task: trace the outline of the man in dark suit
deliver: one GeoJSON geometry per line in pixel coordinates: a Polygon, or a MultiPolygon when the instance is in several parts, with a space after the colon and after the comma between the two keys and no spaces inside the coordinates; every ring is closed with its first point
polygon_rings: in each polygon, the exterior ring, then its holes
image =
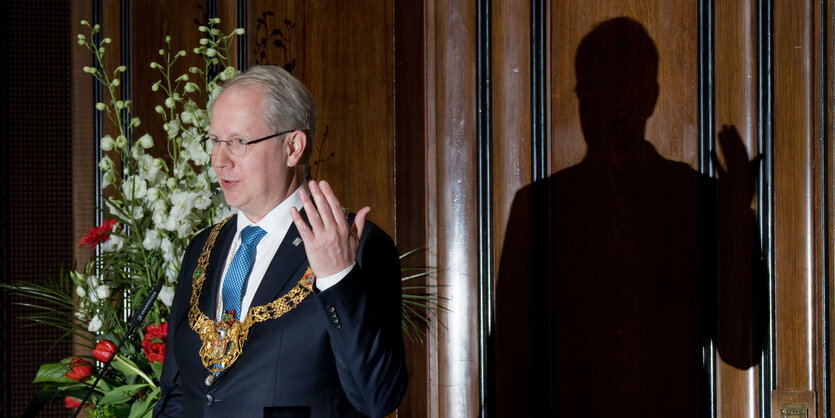
{"type": "Polygon", "coordinates": [[[228,204],[238,210],[237,215],[196,235],[184,255],[168,328],[167,349],[161,381],[161,395],[154,416],[210,416],[331,417],[382,416],[396,409],[408,386],[403,341],[400,332],[400,275],[398,254],[389,235],[367,220],[368,206],[348,217],[327,182],[305,182],[315,133],[316,107],[309,92],[298,80],[277,66],[258,66],[226,82],[211,111],[211,124],[206,142],[211,148],[212,164],[228,204]]]}

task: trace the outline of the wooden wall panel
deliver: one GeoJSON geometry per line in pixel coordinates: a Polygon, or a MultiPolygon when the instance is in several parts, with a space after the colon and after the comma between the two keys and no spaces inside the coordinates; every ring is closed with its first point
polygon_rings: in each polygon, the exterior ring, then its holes
{"type": "Polygon", "coordinates": [[[832,275],[832,266],[835,243],[835,237],[832,233],[835,205],[833,198],[835,183],[831,175],[833,163],[833,141],[835,137],[832,121],[835,104],[833,73],[835,69],[833,58],[835,54],[835,43],[832,38],[835,21],[832,9],[835,3],[831,0],[813,2],[810,26],[812,32],[813,106],[815,140],[813,153],[817,167],[814,180],[815,199],[814,204],[815,221],[814,258],[814,315],[816,319],[813,324],[814,376],[815,409],[818,416],[831,416],[833,411],[832,388],[829,381],[833,370],[828,363],[831,356],[832,341],[827,334],[831,328],[832,320],[826,316],[832,314],[832,288],[828,288],[832,275]]]}
{"type": "Polygon", "coordinates": [[[812,391],[816,375],[813,352],[816,337],[811,331],[816,323],[814,315],[815,299],[815,263],[813,241],[815,234],[814,200],[819,196],[814,191],[815,159],[813,154],[815,138],[813,91],[814,81],[812,23],[813,1],[791,3],[775,2],[774,7],[774,160],[774,235],[775,255],[774,270],[775,292],[775,369],[776,389],[812,391]]]}
{"type": "MultiPolygon", "coordinates": [[[[395,236],[402,252],[428,241],[427,263],[438,268],[429,282],[438,282],[441,295],[449,298],[448,309],[436,321],[442,327],[423,347],[409,346],[412,383],[401,416],[477,416],[479,409],[479,380],[478,333],[478,283],[492,278],[478,276],[477,173],[477,7],[486,3],[491,7],[493,164],[493,242],[496,255],[525,259],[542,253],[505,251],[505,224],[514,219],[533,219],[535,207],[523,205],[523,218],[512,215],[514,194],[531,182],[530,2],[409,2],[396,0],[353,2],[247,0],[247,64],[266,63],[285,65],[311,89],[321,110],[312,176],[330,180],[347,207],[372,206],[371,218],[395,236]]],[[[773,5],[773,159],[774,223],[775,336],[774,345],[775,404],[796,399],[817,401],[817,411],[827,411],[823,394],[823,314],[822,290],[826,273],[833,289],[833,246],[822,238],[835,235],[832,201],[833,159],[833,50],[821,42],[832,39],[833,1],[792,3],[745,0],[738,2],[713,2],[715,47],[714,130],[733,124],[749,157],[757,153],[757,127],[764,115],[757,114],[757,88],[766,80],[757,80],[757,20],[764,4],[773,5]]],[[[579,117],[574,58],[580,41],[600,22],[620,16],[629,16],[645,28],[659,53],[658,96],[644,136],[666,160],[683,162],[691,174],[699,165],[699,27],[699,2],[651,0],[554,0],[548,3],[548,72],[550,173],[559,173],[583,160],[587,149],[579,117]]],[[[168,33],[187,52],[198,40],[194,18],[205,22],[206,1],[194,0],[186,5],[145,0],[130,2],[131,94],[144,126],[161,142],[161,129],[151,127],[158,95],[148,89],[157,76],[147,65],[168,33]]],[[[755,416],[759,393],[757,367],[740,367],[718,350],[715,378],[718,417],[755,416]]],[[[117,65],[120,47],[120,0],[104,0],[104,33],[114,41],[108,53],[108,65],[117,65]]],[[[237,19],[236,1],[217,2],[226,31],[237,19]]],[[[513,410],[517,415],[535,407],[520,402],[513,410]]],[[[554,288],[540,283],[532,288],[549,295],[554,288]]],[[[548,341],[537,353],[551,353],[554,341],[548,341]]],[[[89,216],[90,205],[79,207],[78,216],[89,216]]],[[[559,202],[547,202],[542,211],[561,207],[559,202]]],[[[610,203],[617,211],[628,210],[621,201],[610,203]]],[[[626,222],[614,219],[615,230],[626,222]]],[[[644,229],[624,237],[640,237],[644,229]]],[[[552,389],[547,381],[539,393],[552,389]]]]}
{"type": "Polygon", "coordinates": [[[491,34],[492,56],[492,136],[493,150],[492,155],[493,167],[493,246],[495,253],[499,254],[503,245],[503,238],[514,195],[521,188],[531,182],[531,47],[526,47],[532,42],[530,29],[531,9],[529,1],[491,2],[492,29],[491,34]]]}
{"type": "MultiPolygon", "coordinates": [[[[95,223],[95,185],[93,175],[97,169],[94,159],[93,122],[94,103],[92,98],[93,78],[81,70],[85,66],[91,66],[93,57],[87,49],[79,45],[73,45],[70,50],[72,67],[70,71],[71,77],[72,147],[72,167],[73,187],[72,195],[73,205],[73,242],[77,242],[95,223]]],[[[79,2],[71,6],[71,30],[73,34],[81,33],[86,34],[87,28],[79,23],[83,20],[92,21],[92,8],[90,2],[79,2]]],[[[79,266],[86,262],[92,255],[92,250],[86,247],[73,246],[73,258],[79,266]]]]}
{"type": "MultiPolygon", "coordinates": [[[[757,28],[757,5],[755,1],[746,0],[737,2],[715,2],[714,37],[715,43],[714,82],[715,132],[721,132],[724,126],[735,128],[747,152],[745,157],[750,158],[757,153],[758,107],[757,28]]],[[[717,417],[755,417],[759,408],[760,392],[759,388],[760,366],[742,367],[726,353],[717,349],[715,386],[717,410],[717,417]]],[[[752,277],[754,272],[747,263],[751,258],[740,256],[721,258],[731,264],[727,268],[733,271],[737,281],[743,277],[752,277]]],[[[719,298],[719,317],[725,319],[732,308],[726,305],[742,305],[747,298],[735,295],[729,298],[719,298]]],[[[738,336],[748,334],[732,324],[726,327],[723,323],[719,328],[721,344],[738,336]]],[[[723,247],[718,250],[730,254],[744,254],[745,249],[723,247]]],[[[736,219],[722,225],[745,225],[745,219],[736,219]]],[[[724,282],[720,290],[731,290],[724,282]]],[[[736,236],[744,236],[744,231],[735,231],[736,236]]],[[[724,162],[721,148],[716,152],[724,162]]],[[[759,244],[748,241],[746,247],[759,244]]],[[[749,288],[746,294],[751,295],[756,294],[749,288]]],[[[765,280],[763,276],[756,276],[757,281],[765,280]]],[[[763,322],[766,318],[760,317],[758,321],[763,322]]],[[[760,343],[752,346],[760,349],[760,343]]],[[[764,283],[756,282],[763,287],[764,283]]],[[[723,161],[722,166],[728,167],[723,161]]],[[[759,350],[754,355],[759,356],[759,350]]]]}
{"type": "MultiPolygon", "coordinates": [[[[427,199],[427,157],[426,142],[427,132],[425,111],[427,107],[425,70],[426,44],[424,37],[424,1],[396,0],[394,5],[395,11],[395,90],[396,218],[396,229],[394,233],[398,246],[403,250],[421,248],[425,250],[400,261],[405,267],[422,267],[436,265],[428,262],[428,252],[426,238],[429,222],[427,199]]],[[[409,373],[409,385],[407,394],[397,411],[398,418],[419,418],[429,416],[429,389],[428,354],[430,349],[435,347],[436,340],[431,336],[438,334],[429,327],[422,343],[406,340],[407,366],[409,373]]],[[[429,278],[411,283],[409,285],[428,284],[429,278]]]]}
{"type": "MultiPolygon", "coordinates": [[[[156,93],[151,90],[152,84],[162,79],[159,70],[150,68],[151,61],[164,65],[163,57],[158,53],[159,49],[166,49],[165,37],[170,35],[171,41],[170,48],[174,54],[181,50],[186,51],[186,56],[179,58],[171,70],[172,80],[182,74],[187,74],[199,85],[203,85],[188,70],[192,65],[204,70],[205,65],[203,59],[194,54],[192,50],[199,45],[199,40],[204,34],[198,31],[199,25],[208,25],[208,17],[205,0],[192,0],[185,2],[161,2],[153,0],[130,1],[128,12],[130,29],[129,34],[129,77],[131,90],[130,97],[134,104],[131,116],[140,118],[143,124],[134,131],[137,138],[145,133],[149,133],[153,137],[155,145],[149,152],[158,157],[167,157],[167,139],[161,116],[154,110],[155,106],[162,104],[167,97],[161,88],[156,93]]],[[[120,23],[116,28],[123,27],[120,23]]],[[[195,97],[202,97],[203,93],[195,97]]]]}
{"type": "Polygon", "coordinates": [[[249,28],[248,43],[250,66],[259,62],[285,66],[311,90],[319,108],[319,118],[310,172],[314,178],[329,180],[344,206],[356,211],[367,205],[372,207],[370,219],[394,234],[394,184],[395,168],[394,145],[394,64],[393,1],[339,2],[281,2],[252,0],[248,2],[249,28]],[[259,46],[266,36],[265,57],[260,59],[259,46]],[[259,19],[264,19],[267,29],[258,29],[259,19]],[[273,34],[274,29],[282,29],[282,34],[273,34]],[[279,39],[284,47],[275,46],[279,39]]]}
{"type": "Polygon", "coordinates": [[[574,58],[579,42],[597,24],[605,20],[620,16],[632,17],[645,26],[660,53],[659,83],[660,95],[653,114],[647,124],[646,139],[654,144],[663,157],[684,162],[696,168],[698,155],[697,94],[697,8],[698,2],[693,0],[680,2],[631,0],[627,1],[599,0],[581,2],[567,1],[552,1],[550,8],[550,32],[551,138],[551,171],[555,172],[579,162],[585,154],[586,148],[578,117],[578,104],[574,90],[576,82],[574,71],[574,58]]]}

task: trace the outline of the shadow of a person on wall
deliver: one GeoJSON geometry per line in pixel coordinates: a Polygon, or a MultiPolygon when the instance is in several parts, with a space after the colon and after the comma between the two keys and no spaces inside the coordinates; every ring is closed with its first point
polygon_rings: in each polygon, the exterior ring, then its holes
{"type": "Polygon", "coordinates": [[[659,99],[658,50],[642,25],[630,18],[616,18],[601,23],[580,42],[575,59],[580,120],[588,151],[582,162],[521,189],[514,198],[501,257],[495,295],[494,350],[495,416],[696,417],[708,414],[709,386],[705,353],[714,341],[723,359],[737,368],[746,368],[758,363],[761,337],[758,332],[759,255],[754,216],[750,208],[756,161],[750,162],[737,130],[725,127],[720,135],[725,167],[716,179],[701,175],[686,164],[664,159],[644,137],[646,123],[659,99]]]}

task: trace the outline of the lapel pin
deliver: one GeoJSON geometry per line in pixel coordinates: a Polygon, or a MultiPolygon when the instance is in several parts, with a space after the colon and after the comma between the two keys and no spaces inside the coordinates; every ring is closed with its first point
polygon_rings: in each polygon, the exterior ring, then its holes
{"type": "Polygon", "coordinates": [[[299,245],[302,241],[303,240],[299,237],[296,237],[293,242],[294,247],[295,246],[299,246],[299,245]]]}

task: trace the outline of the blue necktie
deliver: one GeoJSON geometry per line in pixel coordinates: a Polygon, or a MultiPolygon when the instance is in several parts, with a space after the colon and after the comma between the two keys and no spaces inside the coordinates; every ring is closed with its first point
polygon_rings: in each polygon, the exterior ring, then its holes
{"type": "Polygon", "coordinates": [[[240,319],[242,296],[242,290],[252,269],[255,258],[257,244],[266,233],[263,229],[257,226],[250,225],[244,228],[241,232],[241,243],[232,260],[224,280],[223,291],[223,311],[224,313],[234,310],[234,317],[240,319]]]}

